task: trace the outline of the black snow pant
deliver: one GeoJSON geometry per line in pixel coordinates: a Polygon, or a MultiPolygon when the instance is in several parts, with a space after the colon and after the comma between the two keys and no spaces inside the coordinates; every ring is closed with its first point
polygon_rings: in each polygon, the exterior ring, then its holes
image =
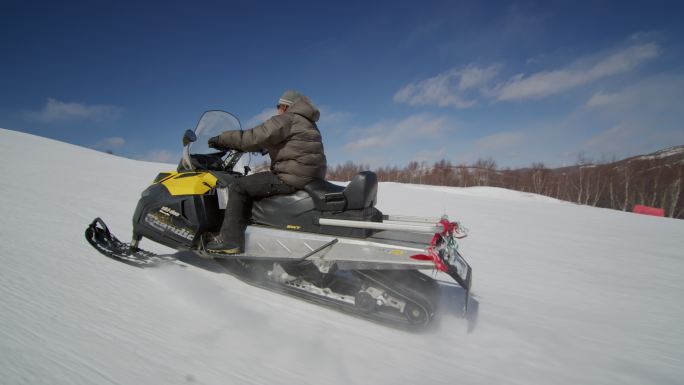
{"type": "Polygon", "coordinates": [[[223,223],[221,229],[221,234],[225,242],[244,249],[244,235],[246,227],[251,217],[252,205],[255,200],[275,195],[293,193],[298,189],[286,184],[275,174],[269,171],[265,171],[238,178],[229,186],[228,203],[226,209],[223,223]]]}

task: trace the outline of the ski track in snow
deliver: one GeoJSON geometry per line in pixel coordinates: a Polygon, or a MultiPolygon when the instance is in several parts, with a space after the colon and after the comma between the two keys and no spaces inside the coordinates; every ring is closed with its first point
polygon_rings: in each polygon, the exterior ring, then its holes
{"type": "MultiPolygon", "coordinates": [[[[143,271],[99,256],[83,239],[84,228],[99,215],[122,240],[130,239],[131,217],[140,193],[159,172],[176,166],[130,160],[26,134],[0,129],[0,192],[4,203],[0,212],[0,258],[0,377],[5,384],[434,384],[680,384],[684,375],[684,342],[683,331],[684,221],[644,216],[571,204],[540,196],[495,188],[450,188],[381,183],[378,206],[385,213],[440,217],[444,212],[470,229],[470,236],[461,242],[461,250],[474,269],[473,299],[467,319],[460,318],[461,289],[445,280],[442,314],[433,328],[420,334],[396,330],[250,286],[231,277],[192,267],[171,266],[143,271]]],[[[145,249],[163,253],[169,249],[143,240],[145,249]]]]}

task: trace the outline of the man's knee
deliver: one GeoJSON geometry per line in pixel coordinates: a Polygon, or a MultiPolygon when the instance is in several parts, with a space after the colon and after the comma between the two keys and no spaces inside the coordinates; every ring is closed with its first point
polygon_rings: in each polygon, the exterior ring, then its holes
{"type": "Polygon", "coordinates": [[[229,187],[229,192],[232,192],[244,195],[246,191],[244,184],[243,186],[244,182],[241,180],[244,178],[239,178],[233,182],[229,187]]]}

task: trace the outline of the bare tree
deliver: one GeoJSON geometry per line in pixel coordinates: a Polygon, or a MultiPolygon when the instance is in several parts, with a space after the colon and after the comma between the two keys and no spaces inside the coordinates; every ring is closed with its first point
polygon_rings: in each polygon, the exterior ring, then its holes
{"type": "Polygon", "coordinates": [[[633,172],[630,166],[629,161],[624,167],[623,171],[624,173],[624,178],[623,182],[624,186],[624,198],[623,203],[621,209],[622,211],[626,211],[629,206],[630,200],[630,184],[632,180],[633,172]]]}
{"type": "Polygon", "coordinates": [[[544,191],[547,182],[549,171],[542,162],[532,163],[532,173],[531,177],[532,181],[532,191],[538,194],[542,194],[544,191]]]}
{"type": "Polygon", "coordinates": [[[677,213],[675,213],[679,202],[679,198],[681,194],[682,167],[680,167],[677,174],[676,179],[672,183],[670,187],[670,206],[666,213],[670,217],[677,218],[681,217],[682,213],[684,213],[684,208],[677,213]]]}
{"type": "MultiPolygon", "coordinates": [[[[470,166],[464,163],[454,166],[448,159],[441,159],[430,166],[425,162],[410,161],[405,167],[393,166],[378,167],[374,170],[381,181],[467,187],[472,186],[495,186],[547,195],[581,204],[611,208],[626,211],[631,209],[635,203],[644,204],[665,209],[666,215],[680,219],[684,214],[684,192],[682,188],[682,175],[684,171],[684,159],[680,158],[638,157],[608,164],[595,164],[583,154],[578,154],[577,165],[556,169],[550,169],[540,162],[533,163],[530,168],[512,170],[508,168],[498,169],[494,158],[480,158],[470,166]]],[[[347,162],[330,168],[327,177],[336,180],[351,180],[358,172],[370,169],[369,165],[347,162]]]]}
{"type": "Polygon", "coordinates": [[[480,158],[475,162],[474,167],[476,170],[476,182],[478,186],[490,186],[490,180],[494,171],[496,170],[496,163],[493,158],[489,157],[485,159],[480,158]]]}

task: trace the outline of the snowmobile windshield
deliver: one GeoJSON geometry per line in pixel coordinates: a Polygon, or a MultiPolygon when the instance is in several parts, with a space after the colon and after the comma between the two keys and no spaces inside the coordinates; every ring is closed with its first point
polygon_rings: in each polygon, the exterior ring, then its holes
{"type": "Polygon", "coordinates": [[[189,144],[189,152],[191,155],[198,154],[209,154],[218,152],[208,146],[208,140],[212,137],[219,135],[224,131],[233,130],[241,130],[241,125],[239,119],[228,112],[216,110],[211,110],[204,113],[200,119],[195,129],[196,141],[189,144]]]}

